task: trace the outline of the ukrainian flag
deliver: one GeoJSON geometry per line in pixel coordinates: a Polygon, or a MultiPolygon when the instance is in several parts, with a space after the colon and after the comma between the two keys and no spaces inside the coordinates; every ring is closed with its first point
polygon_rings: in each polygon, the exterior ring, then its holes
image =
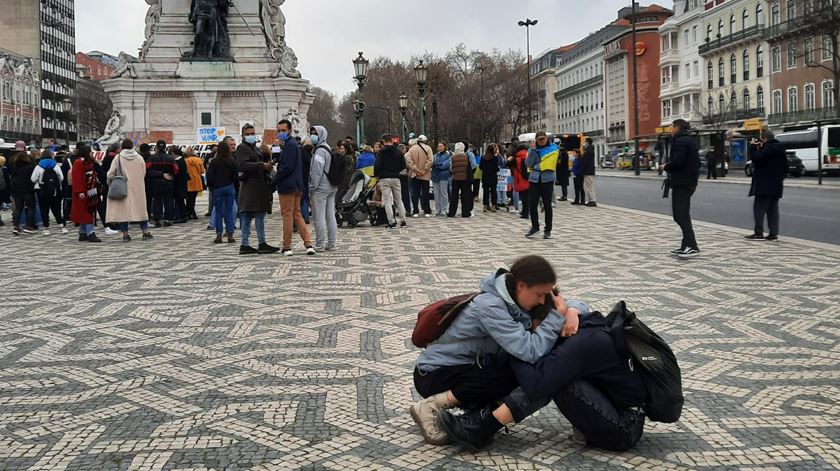
{"type": "Polygon", "coordinates": [[[542,148],[535,148],[540,160],[539,170],[542,172],[550,171],[555,172],[560,153],[559,148],[556,144],[552,143],[542,148]]]}

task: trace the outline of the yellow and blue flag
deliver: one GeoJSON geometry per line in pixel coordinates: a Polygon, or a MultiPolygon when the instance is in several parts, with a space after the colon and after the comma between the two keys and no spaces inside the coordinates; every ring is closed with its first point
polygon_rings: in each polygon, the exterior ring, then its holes
{"type": "Polygon", "coordinates": [[[556,144],[552,143],[542,148],[535,148],[540,160],[539,170],[542,172],[550,171],[552,172],[556,171],[557,162],[560,154],[559,148],[556,144]]]}

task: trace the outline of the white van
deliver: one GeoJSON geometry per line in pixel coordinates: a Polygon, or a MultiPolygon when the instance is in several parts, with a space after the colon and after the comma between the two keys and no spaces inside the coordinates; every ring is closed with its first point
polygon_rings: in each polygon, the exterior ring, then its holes
{"type": "Polygon", "coordinates": [[[776,135],[777,140],[785,146],[786,150],[794,152],[802,161],[807,173],[816,173],[819,169],[819,159],[822,159],[822,169],[827,172],[840,172],[840,125],[825,125],[820,128],[814,127],[808,129],[786,132],[776,135]]]}

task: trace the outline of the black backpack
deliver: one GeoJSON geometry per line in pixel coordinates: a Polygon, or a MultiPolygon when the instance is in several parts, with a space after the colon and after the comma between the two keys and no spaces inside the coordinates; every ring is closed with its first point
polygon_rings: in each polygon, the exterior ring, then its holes
{"type": "Polygon", "coordinates": [[[44,169],[40,184],[40,188],[43,195],[53,197],[61,194],[61,184],[59,181],[56,171],[57,167],[52,169],[44,169]]]}
{"type": "MultiPolygon", "coordinates": [[[[340,188],[346,185],[349,179],[351,170],[354,164],[353,157],[347,154],[341,155],[335,154],[331,154],[330,166],[329,171],[324,171],[331,185],[340,188]]],[[[329,148],[325,146],[318,146],[321,148],[329,152],[329,148]]]]}
{"type": "Polygon", "coordinates": [[[606,329],[612,336],[617,349],[622,355],[630,358],[633,365],[641,366],[639,370],[647,391],[644,407],[645,414],[650,420],[666,423],[676,422],[680,417],[684,401],[681,384],[681,373],[674,353],[663,339],[639,320],[634,312],[628,311],[624,301],[620,301],[606,318],[606,329]]]}

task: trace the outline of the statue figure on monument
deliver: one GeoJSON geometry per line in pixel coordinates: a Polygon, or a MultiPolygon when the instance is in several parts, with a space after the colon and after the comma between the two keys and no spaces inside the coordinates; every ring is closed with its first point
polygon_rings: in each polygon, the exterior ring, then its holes
{"type": "Polygon", "coordinates": [[[99,138],[96,142],[103,146],[107,146],[118,143],[121,141],[123,134],[123,124],[125,121],[125,117],[120,114],[119,110],[114,109],[112,116],[107,122],[103,136],[99,138]]]}
{"type": "Polygon", "coordinates": [[[200,58],[209,59],[230,57],[230,42],[227,19],[231,2],[227,0],[192,0],[189,18],[195,29],[193,58],[200,58]]]}
{"type": "Polygon", "coordinates": [[[260,11],[262,27],[265,36],[268,49],[272,51],[278,48],[285,46],[285,29],[286,19],[281,9],[286,0],[260,0],[260,11]]]}
{"type": "Polygon", "coordinates": [[[154,34],[157,29],[157,25],[160,19],[162,12],[161,0],[145,0],[149,7],[145,19],[145,40],[143,44],[139,55],[141,60],[143,59],[154,41],[154,34]]]}
{"type": "Polygon", "coordinates": [[[284,47],[273,50],[272,55],[277,61],[277,65],[272,75],[273,78],[285,77],[294,78],[301,78],[301,74],[297,69],[299,63],[296,55],[290,47],[284,45],[284,47]]]}
{"type": "Polygon", "coordinates": [[[122,76],[128,73],[130,78],[134,79],[138,78],[134,64],[138,62],[136,58],[124,52],[120,52],[118,58],[119,62],[116,71],[112,74],[112,78],[117,78],[122,76]]]}

